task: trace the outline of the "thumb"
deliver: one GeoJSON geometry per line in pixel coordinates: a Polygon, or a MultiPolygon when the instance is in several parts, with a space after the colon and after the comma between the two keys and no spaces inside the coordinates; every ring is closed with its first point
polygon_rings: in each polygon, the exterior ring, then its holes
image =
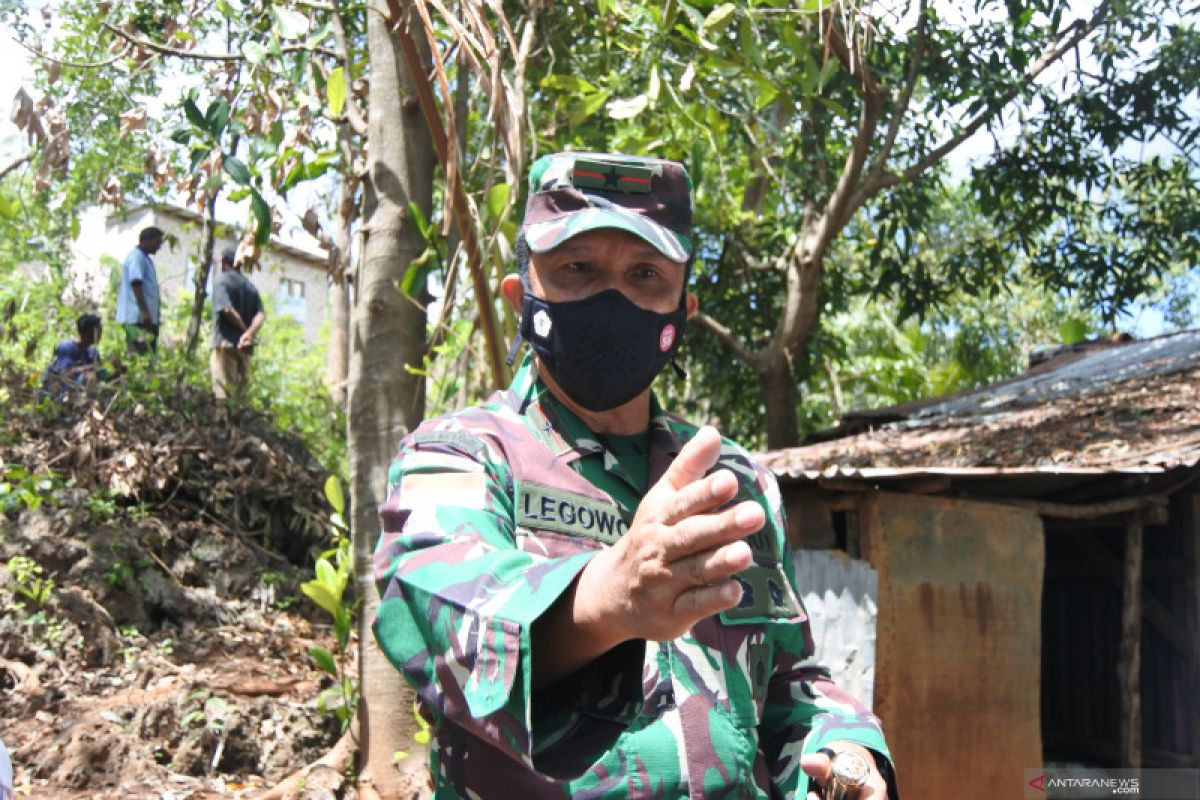
{"type": "Polygon", "coordinates": [[[721,438],[715,428],[706,425],[700,428],[696,433],[684,446],[665,472],[660,482],[668,484],[671,489],[677,491],[704,477],[717,461],[720,454],[721,438]]]}
{"type": "Polygon", "coordinates": [[[816,779],[823,787],[828,780],[831,770],[831,759],[824,753],[817,752],[803,755],[801,758],[800,765],[803,771],[811,777],[816,779]]]}

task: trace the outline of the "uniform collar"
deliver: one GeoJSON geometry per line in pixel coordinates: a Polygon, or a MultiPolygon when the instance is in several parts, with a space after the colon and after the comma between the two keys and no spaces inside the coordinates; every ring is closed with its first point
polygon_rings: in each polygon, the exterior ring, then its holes
{"type": "MultiPolygon", "coordinates": [[[[615,464],[615,458],[603,444],[600,437],[589,429],[579,417],[556,398],[539,376],[531,352],[527,351],[509,387],[509,403],[520,413],[526,416],[537,434],[556,456],[570,462],[587,455],[604,454],[606,469],[612,470],[610,465],[615,464]]],[[[675,458],[683,444],[670,424],[670,419],[652,391],[650,398],[650,440],[652,484],[657,478],[655,464],[664,456],[666,464],[675,458]]]]}

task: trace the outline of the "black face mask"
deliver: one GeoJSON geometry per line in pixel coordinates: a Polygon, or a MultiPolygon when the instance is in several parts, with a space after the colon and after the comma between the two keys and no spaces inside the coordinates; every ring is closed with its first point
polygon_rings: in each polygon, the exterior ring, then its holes
{"type": "Polygon", "coordinates": [[[646,389],[680,347],[687,311],[682,301],[674,312],[662,314],[640,308],[616,289],[608,289],[581,300],[555,303],[537,297],[527,290],[524,295],[520,333],[530,344],[553,379],[576,403],[592,411],[604,411],[624,404],[646,389]]]}

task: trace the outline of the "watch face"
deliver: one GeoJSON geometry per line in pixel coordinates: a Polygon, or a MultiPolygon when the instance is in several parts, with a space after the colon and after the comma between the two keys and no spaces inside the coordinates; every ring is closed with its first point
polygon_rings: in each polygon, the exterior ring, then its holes
{"type": "Polygon", "coordinates": [[[845,751],[837,754],[832,762],[832,773],[834,779],[852,786],[857,786],[865,783],[870,773],[870,769],[865,759],[857,753],[845,751]]]}

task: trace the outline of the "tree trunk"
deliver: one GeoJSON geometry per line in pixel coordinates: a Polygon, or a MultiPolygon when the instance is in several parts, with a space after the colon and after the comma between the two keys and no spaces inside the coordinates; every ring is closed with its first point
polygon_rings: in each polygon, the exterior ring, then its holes
{"type": "Polygon", "coordinates": [[[394,752],[411,747],[401,736],[401,721],[411,714],[412,693],[378,648],[370,628],[379,604],[371,573],[371,558],[380,528],[376,510],[385,497],[387,467],[400,438],[422,420],[424,401],[424,379],[405,370],[405,364],[420,365],[425,349],[425,313],[396,289],[409,263],[426,247],[417,230],[407,223],[407,205],[413,200],[429,215],[435,158],[428,129],[413,95],[413,85],[390,29],[390,21],[374,10],[367,14],[371,73],[369,95],[369,155],[364,214],[367,236],[352,309],[348,394],[349,462],[356,578],[363,604],[360,649],[362,747],[361,797],[373,790],[386,799],[399,796],[398,773],[393,764],[394,752]]]}
{"type": "Polygon", "coordinates": [[[755,366],[762,393],[765,410],[764,424],[768,449],[776,449],[793,446],[799,443],[799,431],[797,419],[799,396],[792,363],[781,350],[771,349],[755,366]]]}
{"type": "Polygon", "coordinates": [[[347,400],[347,387],[349,364],[350,306],[350,288],[345,275],[333,275],[331,283],[331,307],[329,349],[327,357],[327,384],[334,401],[344,406],[347,400]]]}
{"type": "Polygon", "coordinates": [[[205,204],[202,220],[202,253],[193,276],[194,298],[186,335],[185,350],[189,358],[194,355],[200,336],[205,302],[207,298],[207,286],[212,264],[215,239],[215,206],[218,194],[214,191],[209,196],[205,204]]]}

